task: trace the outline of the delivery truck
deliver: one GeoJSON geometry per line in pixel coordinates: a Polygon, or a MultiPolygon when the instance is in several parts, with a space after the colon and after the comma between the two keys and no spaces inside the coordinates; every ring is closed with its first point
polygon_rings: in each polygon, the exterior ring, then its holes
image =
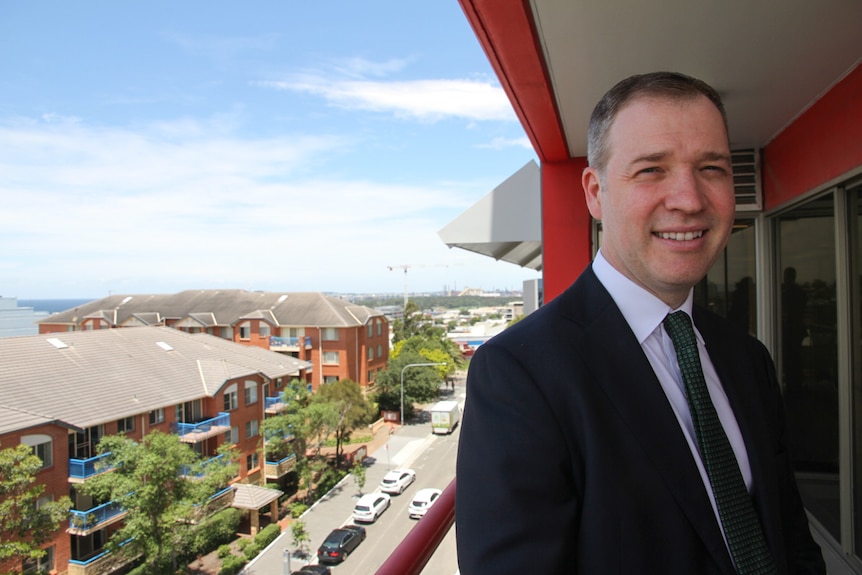
{"type": "Polygon", "coordinates": [[[436,434],[446,434],[451,433],[460,420],[461,411],[457,401],[450,400],[440,401],[431,408],[431,416],[432,432],[436,434]]]}

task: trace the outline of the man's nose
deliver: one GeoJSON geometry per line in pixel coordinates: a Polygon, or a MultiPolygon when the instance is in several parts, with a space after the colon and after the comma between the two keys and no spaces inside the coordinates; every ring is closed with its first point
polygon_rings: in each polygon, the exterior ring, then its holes
{"type": "Polygon", "coordinates": [[[705,204],[704,188],[704,184],[698,177],[698,172],[695,170],[686,169],[675,171],[672,176],[668,181],[668,185],[667,194],[665,200],[665,205],[668,209],[683,211],[689,213],[697,212],[703,209],[705,204]]]}

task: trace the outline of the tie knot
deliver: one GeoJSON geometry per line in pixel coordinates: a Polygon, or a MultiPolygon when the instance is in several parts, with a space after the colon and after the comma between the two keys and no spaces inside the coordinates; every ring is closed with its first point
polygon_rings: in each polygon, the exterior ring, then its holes
{"type": "Polygon", "coordinates": [[[688,314],[683,311],[677,311],[666,316],[663,323],[676,348],[696,346],[696,340],[691,320],[688,314]]]}

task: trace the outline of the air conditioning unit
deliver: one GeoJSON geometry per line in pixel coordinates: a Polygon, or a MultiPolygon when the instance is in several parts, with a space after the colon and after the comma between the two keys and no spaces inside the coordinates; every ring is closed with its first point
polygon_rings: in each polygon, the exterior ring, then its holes
{"type": "Polygon", "coordinates": [[[762,197],[760,171],[760,154],[758,149],[744,149],[731,151],[733,175],[737,212],[745,212],[760,211],[762,207],[762,197]]]}

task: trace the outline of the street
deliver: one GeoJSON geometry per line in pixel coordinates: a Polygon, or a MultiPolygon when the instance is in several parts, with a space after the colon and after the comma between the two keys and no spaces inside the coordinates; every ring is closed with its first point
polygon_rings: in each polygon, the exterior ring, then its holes
{"type": "MultiPolygon", "coordinates": [[[[407,509],[413,495],[420,489],[427,487],[445,488],[455,476],[456,455],[460,426],[456,427],[451,435],[432,435],[429,413],[423,412],[392,435],[386,445],[369,455],[364,493],[377,491],[380,481],[388,470],[408,466],[416,471],[416,480],[400,495],[392,495],[390,506],[374,524],[365,524],[367,538],[342,564],[331,566],[333,573],[361,575],[374,574],[418,521],[408,518],[407,509]]],[[[349,475],[301,517],[311,538],[307,546],[314,564],[317,549],[331,530],[351,521],[352,507],[360,494],[353,475],[349,475]]],[[[290,529],[286,530],[242,571],[246,575],[289,575],[285,550],[291,551],[289,570],[297,571],[306,561],[293,554],[296,550],[290,529]]],[[[458,570],[453,526],[422,573],[438,575],[456,574],[458,570]]],[[[464,386],[455,386],[455,397],[463,407],[464,386]]]]}

